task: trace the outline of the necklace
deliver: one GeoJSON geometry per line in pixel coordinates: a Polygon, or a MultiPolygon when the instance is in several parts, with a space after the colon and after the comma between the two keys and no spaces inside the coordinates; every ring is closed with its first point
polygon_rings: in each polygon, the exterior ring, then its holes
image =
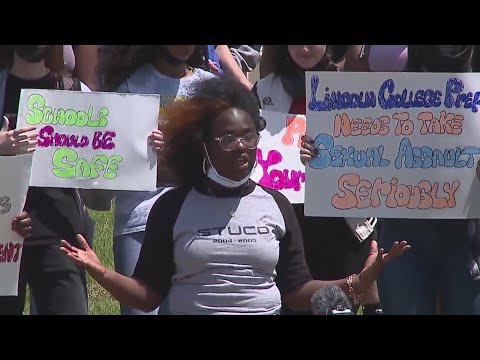
{"type": "MultiPolygon", "coordinates": [[[[238,199],[242,199],[241,198],[243,195],[249,184],[250,180],[250,178],[245,184],[239,196],[238,195],[238,199]]],[[[229,212],[229,215],[232,219],[235,215],[235,211],[237,210],[232,207],[229,212]]]]}
{"type": "MultiPolygon", "coordinates": [[[[241,198],[245,192],[245,191],[248,187],[250,182],[250,178],[245,184],[242,190],[238,196],[238,199],[242,199],[241,198]]],[[[235,215],[235,209],[232,207],[231,206],[229,213],[230,218],[233,218],[235,215]]],[[[213,191],[212,191],[210,187],[208,187],[208,190],[211,195],[215,195],[213,191]]]]}

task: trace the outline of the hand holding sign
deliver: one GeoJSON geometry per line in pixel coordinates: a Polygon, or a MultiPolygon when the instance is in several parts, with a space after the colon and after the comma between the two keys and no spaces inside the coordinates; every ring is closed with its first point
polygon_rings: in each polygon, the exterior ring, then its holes
{"type": "Polygon", "coordinates": [[[302,164],[306,165],[305,164],[314,157],[318,156],[318,149],[314,147],[314,142],[312,138],[307,135],[306,135],[302,137],[302,145],[300,151],[300,157],[302,164]]]}
{"type": "Polygon", "coordinates": [[[149,143],[155,151],[160,152],[164,149],[164,145],[165,145],[163,137],[163,134],[161,130],[154,130],[148,138],[149,142],[149,143]]]}
{"type": "Polygon", "coordinates": [[[84,92],[38,89],[22,89],[19,102],[18,121],[18,132],[27,129],[38,128],[38,142],[33,161],[30,185],[36,187],[49,187],[118,190],[151,191],[157,187],[155,179],[157,158],[151,147],[145,141],[158,126],[159,96],[146,94],[125,94],[84,92]],[[133,117],[142,119],[132,127],[129,122],[133,117]],[[141,173],[142,181],[137,180],[141,173]]]}
{"type": "Polygon", "coordinates": [[[16,232],[18,235],[25,239],[29,238],[31,234],[32,230],[32,221],[28,213],[24,211],[19,215],[14,218],[12,222],[12,231],[16,232]]]}
{"type": "Polygon", "coordinates": [[[306,115],[309,132],[320,155],[308,161],[307,172],[305,215],[310,216],[321,216],[358,217],[379,216],[383,218],[433,218],[459,219],[478,218],[480,214],[480,203],[476,200],[480,194],[480,186],[473,169],[477,164],[480,154],[478,139],[479,132],[480,76],[474,73],[455,74],[443,73],[347,73],[307,72],[306,77],[308,103],[306,115]]]}
{"type": "Polygon", "coordinates": [[[9,155],[13,155],[29,153],[33,152],[37,143],[37,139],[38,133],[34,132],[27,134],[27,133],[37,129],[33,126],[27,126],[23,127],[13,130],[8,130],[9,124],[8,118],[4,116],[3,126],[0,130],[0,156],[9,155]]]}

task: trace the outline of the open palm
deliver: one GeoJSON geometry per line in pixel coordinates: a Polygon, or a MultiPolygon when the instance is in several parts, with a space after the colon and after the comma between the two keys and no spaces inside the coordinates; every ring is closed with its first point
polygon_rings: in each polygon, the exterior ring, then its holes
{"type": "Polygon", "coordinates": [[[370,252],[363,269],[359,276],[358,283],[359,293],[363,292],[371,286],[377,278],[383,266],[410,249],[410,245],[408,245],[406,241],[398,242],[394,242],[389,252],[387,253],[382,249],[379,250],[377,242],[373,240],[370,247],[370,252]]]}
{"type": "Polygon", "coordinates": [[[79,243],[80,248],[75,247],[68,242],[64,240],[61,241],[61,250],[77,265],[85,269],[89,272],[92,273],[96,272],[101,274],[105,272],[106,269],[98,258],[96,254],[90,247],[85,239],[82,235],[77,235],[77,239],[79,243]]]}

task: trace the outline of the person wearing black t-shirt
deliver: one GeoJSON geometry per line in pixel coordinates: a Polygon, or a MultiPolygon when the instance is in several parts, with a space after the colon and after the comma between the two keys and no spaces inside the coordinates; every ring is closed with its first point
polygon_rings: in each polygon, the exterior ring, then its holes
{"type": "MultiPolygon", "coordinates": [[[[25,211],[29,213],[31,220],[32,234],[24,244],[19,277],[18,297],[0,297],[0,314],[23,314],[27,282],[35,297],[39,314],[87,314],[87,299],[80,269],[73,265],[59,250],[60,239],[66,239],[75,245],[75,234],[84,234],[85,230],[82,207],[79,194],[76,189],[30,187],[26,198],[25,211]]],[[[5,45],[0,47],[0,64],[5,68],[0,79],[4,79],[4,96],[0,101],[3,123],[3,128],[16,129],[18,107],[21,89],[31,88],[42,89],[72,89],[74,81],[70,78],[63,76],[63,61],[61,45],[5,45]]],[[[19,143],[23,143],[20,149],[31,151],[36,142],[34,135],[27,138],[22,129],[17,129],[17,146],[5,147],[0,144],[0,155],[11,155],[16,153],[19,143]]]]}
{"type": "MultiPolygon", "coordinates": [[[[377,219],[348,218],[338,217],[314,217],[305,215],[305,208],[303,203],[298,203],[293,206],[302,231],[306,259],[313,278],[329,280],[340,278],[361,270],[365,261],[369,254],[370,240],[376,239],[374,231],[365,232],[365,236],[361,237],[357,231],[357,225],[366,227],[366,223],[374,223],[377,219]]],[[[305,75],[306,71],[327,71],[338,72],[341,53],[338,45],[270,45],[275,49],[276,57],[271,59],[269,66],[272,72],[262,79],[255,83],[252,92],[256,95],[261,109],[275,112],[306,115],[306,86],[305,75]]],[[[300,155],[301,161],[305,164],[313,157],[318,155],[312,140],[306,135],[302,140],[300,155]]],[[[368,308],[381,308],[375,283],[366,295],[365,300],[369,304],[368,308]]],[[[301,314],[285,309],[285,313],[301,314]]],[[[363,314],[370,313],[364,306],[363,314]]],[[[312,312],[302,313],[308,315],[312,312]]]]}

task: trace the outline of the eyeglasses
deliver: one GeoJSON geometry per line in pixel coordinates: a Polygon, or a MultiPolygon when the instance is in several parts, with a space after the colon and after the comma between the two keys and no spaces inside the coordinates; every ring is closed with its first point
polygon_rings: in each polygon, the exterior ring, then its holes
{"type": "Polygon", "coordinates": [[[229,134],[227,134],[221,137],[214,137],[215,140],[219,141],[221,147],[226,151],[233,151],[240,141],[241,141],[244,146],[248,149],[255,149],[259,143],[260,137],[257,133],[249,133],[241,137],[239,137],[229,134]]]}

